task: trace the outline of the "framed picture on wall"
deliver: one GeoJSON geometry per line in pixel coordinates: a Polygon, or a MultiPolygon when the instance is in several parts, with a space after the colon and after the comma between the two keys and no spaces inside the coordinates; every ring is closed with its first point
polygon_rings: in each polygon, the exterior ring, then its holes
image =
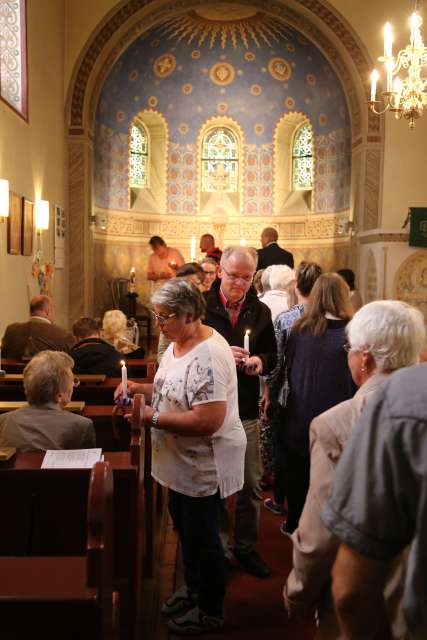
{"type": "Polygon", "coordinates": [[[65,249],[66,227],[65,212],[63,208],[57,205],[56,204],[54,208],[55,212],[55,246],[54,244],[55,252],[55,268],[60,269],[64,268],[65,264],[65,249]]]}
{"type": "Polygon", "coordinates": [[[22,212],[21,209],[22,205],[20,196],[10,191],[9,196],[9,215],[7,219],[7,250],[9,254],[18,255],[21,253],[22,212]]]}
{"type": "Polygon", "coordinates": [[[33,249],[34,221],[34,203],[24,197],[22,199],[22,255],[28,256],[32,255],[33,249]]]}

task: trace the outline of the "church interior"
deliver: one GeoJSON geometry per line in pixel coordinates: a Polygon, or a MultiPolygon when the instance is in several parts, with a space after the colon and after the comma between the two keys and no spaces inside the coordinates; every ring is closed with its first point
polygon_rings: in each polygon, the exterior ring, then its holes
{"type": "MultiPolygon", "coordinates": [[[[202,234],[212,234],[218,246],[243,245],[259,249],[262,229],[272,227],[278,231],[278,243],[293,254],[296,266],[303,260],[319,263],[325,272],[351,267],[364,302],[394,298],[418,307],[427,323],[427,213],[416,243],[410,241],[409,209],[427,207],[426,172],[427,112],[423,112],[411,128],[409,120],[390,110],[380,116],[370,110],[371,72],[375,67],[381,72],[375,99],[387,88],[379,57],[383,54],[383,25],[387,20],[393,23],[395,51],[405,48],[408,38],[412,0],[158,0],[0,0],[0,187],[7,183],[6,208],[0,208],[0,297],[5,304],[0,315],[0,336],[9,324],[27,320],[30,299],[43,292],[54,298],[57,324],[69,329],[80,316],[100,317],[113,306],[111,282],[135,274],[132,282],[140,304],[150,308],[151,284],[146,276],[152,236],[159,236],[189,260],[200,259],[198,243],[202,234]]],[[[263,629],[249,611],[247,621],[258,633],[238,629],[248,612],[236,613],[233,639],[262,637],[263,629]]],[[[288,638],[314,638],[311,626],[288,625],[288,638]]],[[[166,550],[173,550],[171,525],[162,533],[166,550]]],[[[174,578],[168,564],[162,567],[166,592],[174,578]]],[[[250,582],[232,586],[236,603],[242,590],[254,588],[250,582]]],[[[145,637],[167,638],[160,624],[145,637]]],[[[282,581],[278,576],[274,603],[279,600],[282,581]]],[[[427,3],[419,6],[427,27],[427,3]]],[[[280,616],[271,637],[279,637],[280,616]]],[[[280,568],[289,571],[289,556],[280,568]]],[[[270,598],[268,588],[259,598],[270,598]]]]}

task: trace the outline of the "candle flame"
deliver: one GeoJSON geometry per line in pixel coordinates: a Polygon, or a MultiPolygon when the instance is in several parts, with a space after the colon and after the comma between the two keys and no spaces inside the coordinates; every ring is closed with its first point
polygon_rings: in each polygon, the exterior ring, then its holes
{"type": "Polygon", "coordinates": [[[245,334],[245,335],[249,335],[250,333],[250,329],[246,329],[245,334]]]}
{"type": "Polygon", "coordinates": [[[120,363],[122,366],[125,366],[125,361],[123,360],[121,360],[120,363]]]}

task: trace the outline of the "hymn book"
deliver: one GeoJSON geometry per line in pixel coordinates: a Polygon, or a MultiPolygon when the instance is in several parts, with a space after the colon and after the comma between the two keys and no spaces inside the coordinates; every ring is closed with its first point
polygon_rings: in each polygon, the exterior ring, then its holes
{"type": "Polygon", "coordinates": [[[93,448],[91,449],[65,450],[47,450],[44,457],[41,467],[42,469],[87,468],[92,468],[92,466],[103,458],[101,448],[93,448]]]}

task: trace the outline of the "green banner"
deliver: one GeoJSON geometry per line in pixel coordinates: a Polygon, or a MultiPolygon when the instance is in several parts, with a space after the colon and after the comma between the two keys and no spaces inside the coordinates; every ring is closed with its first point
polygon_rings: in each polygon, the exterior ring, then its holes
{"type": "Polygon", "coordinates": [[[427,208],[415,207],[410,207],[410,222],[409,245],[415,247],[427,247],[427,208]]]}

